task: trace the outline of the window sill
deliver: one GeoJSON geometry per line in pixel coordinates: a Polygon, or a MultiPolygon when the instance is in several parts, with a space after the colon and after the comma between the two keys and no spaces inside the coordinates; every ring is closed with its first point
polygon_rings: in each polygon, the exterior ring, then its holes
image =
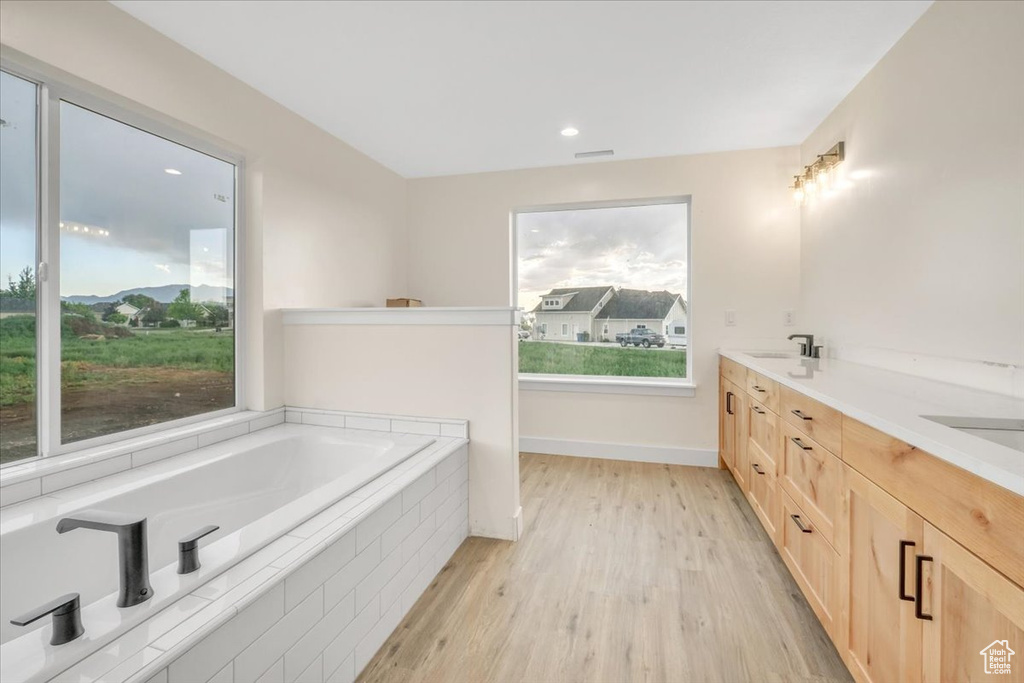
{"type": "Polygon", "coordinates": [[[594,393],[629,395],[648,395],[682,397],[695,397],[696,385],[687,380],[678,380],[659,378],[633,378],[595,377],[564,375],[551,375],[523,374],[519,376],[518,384],[521,391],[540,391],[594,393]]]}

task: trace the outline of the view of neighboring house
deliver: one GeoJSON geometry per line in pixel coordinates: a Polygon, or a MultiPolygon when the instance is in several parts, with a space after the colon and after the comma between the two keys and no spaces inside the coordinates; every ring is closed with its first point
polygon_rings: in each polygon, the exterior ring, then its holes
{"type": "Polygon", "coordinates": [[[145,309],[141,309],[129,303],[122,302],[115,309],[116,312],[125,316],[126,318],[124,324],[129,325],[134,321],[136,326],[141,323],[141,318],[145,313],[145,309]]]}
{"type": "Polygon", "coordinates": [[[531,338],[560,341],[614,341],[615,335],[638,327],[651,329],[667,336],[671,345],[686,345],[687,306],[681,295],[664,291],[652,292],[644,290],[616,289],[611,286],[592,287],[551,289],[531,312],[536,316],[531,338]]]}

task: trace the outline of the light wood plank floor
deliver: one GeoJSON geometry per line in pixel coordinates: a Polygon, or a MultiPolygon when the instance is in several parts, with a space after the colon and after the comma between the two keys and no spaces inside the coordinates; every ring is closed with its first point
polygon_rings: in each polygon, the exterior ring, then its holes
{"type": "Polygon", "coordinates": [[[653,682],[817,682],[850,680],[840,658],[729,474],[721,470],[525,454],[520,456],[525,533],[518,544],[479,538],[468,538],[362,673],[361,683],[400,681],[453,683],[593,681],[598,683],[653,682]]]}

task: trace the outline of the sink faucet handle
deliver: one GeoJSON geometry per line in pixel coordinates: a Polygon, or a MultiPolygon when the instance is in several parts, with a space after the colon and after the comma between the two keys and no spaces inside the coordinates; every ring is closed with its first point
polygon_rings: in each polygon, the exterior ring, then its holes
{"type": "Polygon", "coordinates": [[[25,626],[34,622],[49,614],[52,614],[52,626],[51,645],[61,645],[76,639],[85,633],[81,622],[80,595],[76,593],[70,593],[59,597],[17,618],[10,620],[15,626],[25,626]]]}
{"type": "Polygon", "coordinates": [[[218,530],[221,527],[214,525],[208,525],[197,530],[187,535],[179,540],[178,545],[179,554],[177,574],[185,574],[193,572],[199,569],[201,565],[199,558],[199,540],[208,535],[218,530]]]}

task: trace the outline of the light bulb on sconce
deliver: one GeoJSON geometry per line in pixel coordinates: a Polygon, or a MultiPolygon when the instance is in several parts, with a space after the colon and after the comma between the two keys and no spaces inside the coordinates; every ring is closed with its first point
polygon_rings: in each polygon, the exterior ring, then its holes
{"type": "Polygon", "coordinates": [[[816,183],[823,191],[829,189],[831,182],[831,168],[828,166],[822,166],[817,170],[816,177],[816,183]]]}
{"type": "Polygon", "coordinates": [[[803,181],[801,176],[794,176],[794,185],[792,186],[793,192],[793,199],[798,205],[802,204],[805,198],[805,192],[803,186],[803,181]]]}

